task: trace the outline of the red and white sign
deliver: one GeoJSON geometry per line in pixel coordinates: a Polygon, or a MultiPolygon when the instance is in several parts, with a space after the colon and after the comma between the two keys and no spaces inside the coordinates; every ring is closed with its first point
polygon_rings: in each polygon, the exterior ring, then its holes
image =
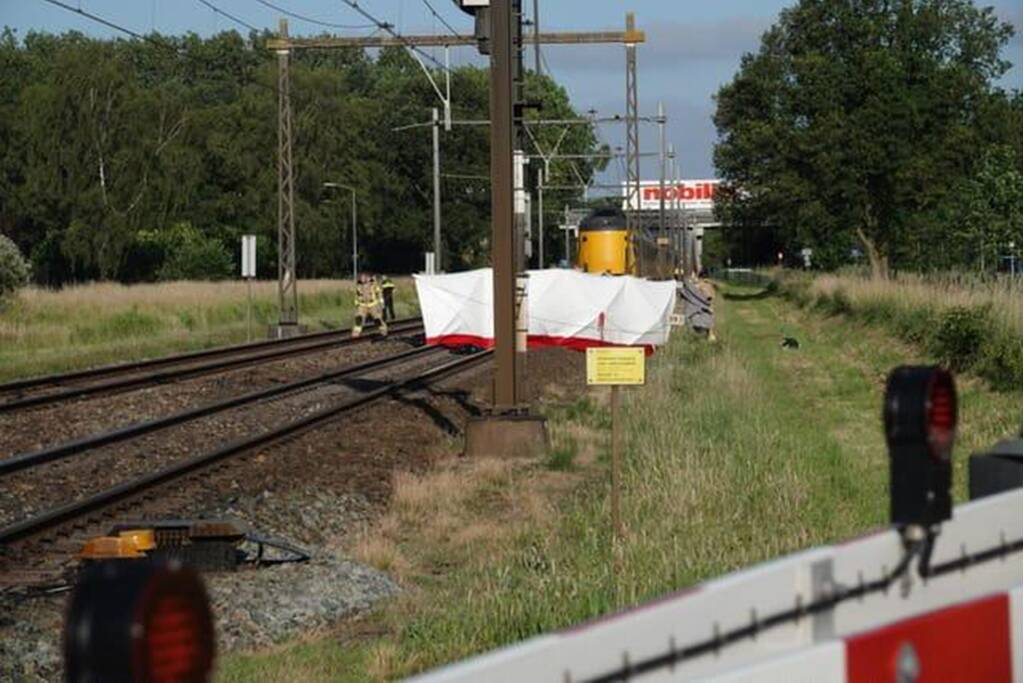
{"type": "Polygon", "coordinates": [[[871,683],[896,681],[978,683],[993,681],[1021,683],[1021,600],[1022,568],[1018,543],[1023,531],[1021,488],[959,505],[936,539],[931,559],[932,569],[1003,547],[1008,552],[921,579],[916,562],[886,590],[869,591],[825,609],[800,611],[841,587],[851,590],[889,575],[906,554],[900,534],[892,528],[837,545],[821,546],[730,574],[586,624],[547,634],[422,675],[416,683],[495,683],[612,680],[720,683],[871,683]],[[675,656],[703,643],[684,660],[675,656]],[[773,615],[798,615],[772,623],[773,615]]]}
{"type": "MultiPolygon", "coordinates": [[[[681,181],[677,184],[670,182],[665,182],[665,203],[667,209],[672,209],[677,200],[682,202],[682,208],[689,211],[712,211],[714,198],[721,181],[717,179],[688,179],[681,181]]],[[[661,203],[661,190],[660,181],[640,181],[640,210],[659,210],[661,203]]],[[[635,202],[631,202],[627,185],[623,182],[623,210],[635,209],[635,202]]]]}

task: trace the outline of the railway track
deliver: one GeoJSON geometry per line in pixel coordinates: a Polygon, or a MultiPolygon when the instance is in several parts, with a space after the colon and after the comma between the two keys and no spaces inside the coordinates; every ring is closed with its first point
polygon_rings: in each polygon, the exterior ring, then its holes
{"type": "MultiPolygon", "coordinates": [[[[348,329],[312,333],[296,337],[222,347],[134,362],[103,366],[67,373],[36,377],[0,384],[0,414],[58,403],[82,397],[114,393],[303,355],[327,349],[356,345],[378,338],[371,328],[362,337],[352,338],[348,329]]],[[[393,335],[415,332],[423,328],[419,318],[395,321],[388,329],[393,335]]]]}
{"type": "MultiPolygon", "coordinates": [[[[490,352],[479,352],[452,359],[451,354],[441,354],[440,361],[384,381],[379,380],[350,386],[351,395],[301,417],[254,434],[243,436],[211,449],[176,461],[157,469],[66,503],[49,508],[0,528],[0,592],[23,588],[27,584],[39,585],[58,582],[68,561],[68,551],[76,546],[79,537],[101,529],[119,516],[161,495],[171,483],[182,483],[190,477],[228,463],[232,459],[285,440],[389,395],[430,385],[489,360],[490,352]],[[34,566],[26,566],[23,561],[25,557],[33,558],[34,566]]],[[[425,355],[434,349],[417,349],[338,371],[353,375],[425,355]]],[[[319,378],[321,383],[332,381],[326,375],[319,378]]],[[[21,469],[32,467],[43,461],[23,465],[21,469]]],[[[172,494],[180,494],[182,487],[178,486],[172,494]]]]}

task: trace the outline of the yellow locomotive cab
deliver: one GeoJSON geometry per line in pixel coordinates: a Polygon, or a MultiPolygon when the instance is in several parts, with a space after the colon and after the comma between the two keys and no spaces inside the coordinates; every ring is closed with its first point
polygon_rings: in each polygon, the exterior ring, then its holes
{"type": "Polygon", "coordinates": [[[632,273],[634,259],[626,225],[626,217],[622,211],[615,209],[601,209],[593,212],[581,221],[579,228],[578,250],[576,265],[581,271],[590,273],[618,275],[632,273]]]}

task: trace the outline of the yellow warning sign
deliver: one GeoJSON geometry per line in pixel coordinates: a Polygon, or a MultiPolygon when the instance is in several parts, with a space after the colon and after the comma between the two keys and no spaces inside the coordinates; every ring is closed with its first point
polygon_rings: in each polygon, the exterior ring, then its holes
{"type": "Polygon", "coordinates": [[[645,383],[645,353],[643,348],[625,347],[592,347],[587,349],[587,385],[641,385],[645,383]]]}

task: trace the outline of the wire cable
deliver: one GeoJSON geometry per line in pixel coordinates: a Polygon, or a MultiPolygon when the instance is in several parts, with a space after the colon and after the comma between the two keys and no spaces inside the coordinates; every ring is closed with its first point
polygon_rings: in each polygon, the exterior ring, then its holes
{"type": "Polygon", "coordinates": [[[202,4],[212,10],[212,11],[225,17],[239,25],[259,33],[260,29],[245,21],[217,7],[207,0],[197,0],[202,4]]]}
{"type": "Polygon", "coordinates": [[[461,34],[443,17],[437,12],[429,0],[422,0],[423,3],[434,17],[442,23],[455,37],[460,38],[466,37],[461,34]]]}
{"type": "Polygon", "coordinates": [[[323,21],[296,13],[266,0],[256,0],[257,2],[269,8],[288,16],[308,23],[330,28],[347,29],[364,29],[375,28],[376,24],[341,24],[323,21]]]}
{"type": "Polygon", "coordinates": [[[403,36],[394,29],[392,24],[380,20],[359,5],[356,0],[339,0],[357,12],[368,21],[373,23],[377,28],[385,31],[409,50],[415,53],[433,64],[444,72],[451,73],[448,68],[427,52],[416,46],[408,42],[404,36],[403,36]]]}
{"type": "MultiPolygon", "coordinates": [[[[50,4],[89,19],[121,33],[143,41],[160,48],[171,52],[176,56],[183,55],[183,49],[156,37],[152,35],[144,35],[104,18],[68,4],[59,0],[42,0],[50,4]]],[[[249,79],[240,85],[252,85],[273,92],[280,97],[280,91],[276,86],[249,79]]]]}
{"type": "Polygon", "coordinates": [[[81,9],[67,4],[58,0],[43,0],[43,1],[71,12],[82,16],[115,30],[126,34],[138,39],[147,40],[145,36],[134,31],[118,25],[110,21],[81,9]]]}

